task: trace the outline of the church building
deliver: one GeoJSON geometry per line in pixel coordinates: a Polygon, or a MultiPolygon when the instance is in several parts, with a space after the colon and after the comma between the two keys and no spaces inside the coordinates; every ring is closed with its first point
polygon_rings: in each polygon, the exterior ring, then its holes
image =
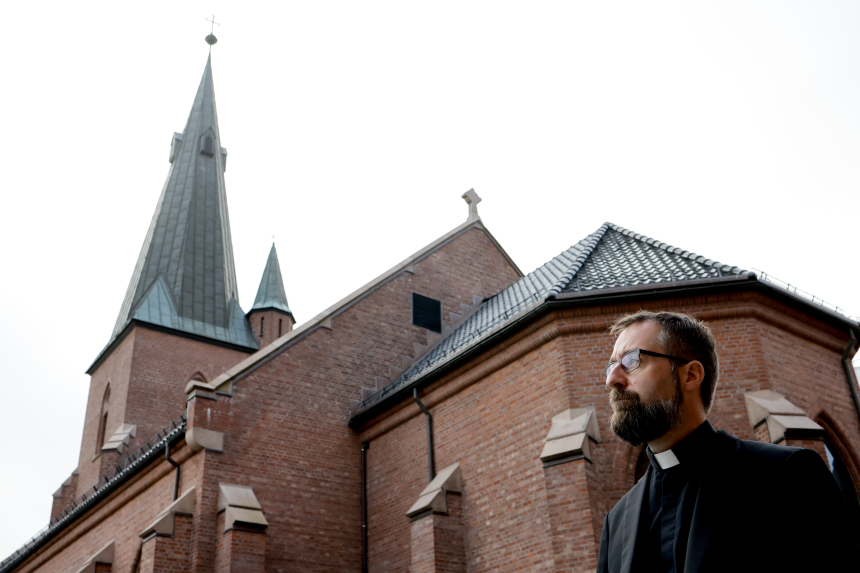
{"type": "Polygon", "coordinates": [[[469,211],[465,221],[315,317],[296,325],[284,287],[277,253],[273,244],[253,305],[246,313],[238,301],[225,180],[227,153],[220,138],[210,56],[182,133],[172,134],[169,171],[114,328],[88,371],[91,379],[78,465],[54,493],[47,528],[0,563],[0,572],[132,573],[175,572],[582,572],[594,570],[604,516],[646,470],[647,456],[612,435],[604,371],[615,341],[607,329],[620,316],[640,309],[685,312],[707,321],[716,338],[722,371],[710,423],[740,438],[815,449],[830,466],[856,521],[860,526],[860,396],[851,360],[858,349],[860,323],[763,275],[705,258],[607,222],[529,274],[524,274],[490,232],[478,212],[480,197],[473,189],[463,195],[469,211]]]}

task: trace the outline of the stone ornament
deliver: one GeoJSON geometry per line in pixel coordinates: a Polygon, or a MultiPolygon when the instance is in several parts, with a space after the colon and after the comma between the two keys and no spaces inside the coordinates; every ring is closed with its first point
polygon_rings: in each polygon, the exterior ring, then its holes
{"type": "Polygon", "coordinates": [[[591,460],[589,438],[599,443],[600,439],[599,428],[597,423],[596,412],[593,407],[569,409],[553,417],[551,427],[546,439],[546,443],[540,456],[541,461],[545,464],[552,462],[570,461],[583,458],[591,460]]]}

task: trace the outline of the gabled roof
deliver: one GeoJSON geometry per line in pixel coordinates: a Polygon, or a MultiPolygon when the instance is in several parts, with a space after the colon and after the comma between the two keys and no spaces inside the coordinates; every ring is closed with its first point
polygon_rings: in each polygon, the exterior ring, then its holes
{"type": "Polygon", "coordinates": [[[754,274],[740,268],[722,264],[674,247],[606,222],[595,232],[488,300],[476,311],[453,329],[434,347],[407,369],[389,385],[360,404],[356,415],[436,370],[548,301],[572,293],[667,283],[688,283],[728,276],[756,278],[754,274]]]}
{"type": "Polygon", "coordinates": [[[174,135],[170,156],[171,165],[108,346],[118,337],[133,319],[256,350],[258,346],[244,319],[244,314],[239,306],[224,177],[226,150],[221,147],[210,54],[183,133],[174,135]]]}
{"type": "Polygon", "coordinates": [[[281,311],[291,316],[293,316],[288,304],[275,246],[273,242],[266,264],[251,312],[255,310],[272,309],[281,311]]]}

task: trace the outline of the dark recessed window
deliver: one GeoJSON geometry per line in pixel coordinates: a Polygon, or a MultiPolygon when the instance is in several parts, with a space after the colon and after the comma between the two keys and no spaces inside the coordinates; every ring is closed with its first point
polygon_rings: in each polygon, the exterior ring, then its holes
{"type": "Polygon", "coordinates": [[[437,332],[441,332],[442,325],[441,306],[441,302],[415,293],[413,293],[412,301],[413,319],[413,324],[437,332]]]}
{"type": "Polygon", "coordinates": [[[201,153],[211,157],[214,156],[215,148],[214,143],[214,139],[209,135],[204,135],[201,144],[201,153]]]}

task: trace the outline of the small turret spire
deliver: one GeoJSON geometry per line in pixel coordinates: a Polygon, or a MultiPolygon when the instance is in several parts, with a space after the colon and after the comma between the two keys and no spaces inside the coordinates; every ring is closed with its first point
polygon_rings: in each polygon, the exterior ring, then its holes
{"type": "Polygon", "coordinates": [[[275,309],[287,314],[292,318],[292,313],[288,304],[276,249],[275,245],[273,242],[251,312],[267,309],[275,309]]]}

